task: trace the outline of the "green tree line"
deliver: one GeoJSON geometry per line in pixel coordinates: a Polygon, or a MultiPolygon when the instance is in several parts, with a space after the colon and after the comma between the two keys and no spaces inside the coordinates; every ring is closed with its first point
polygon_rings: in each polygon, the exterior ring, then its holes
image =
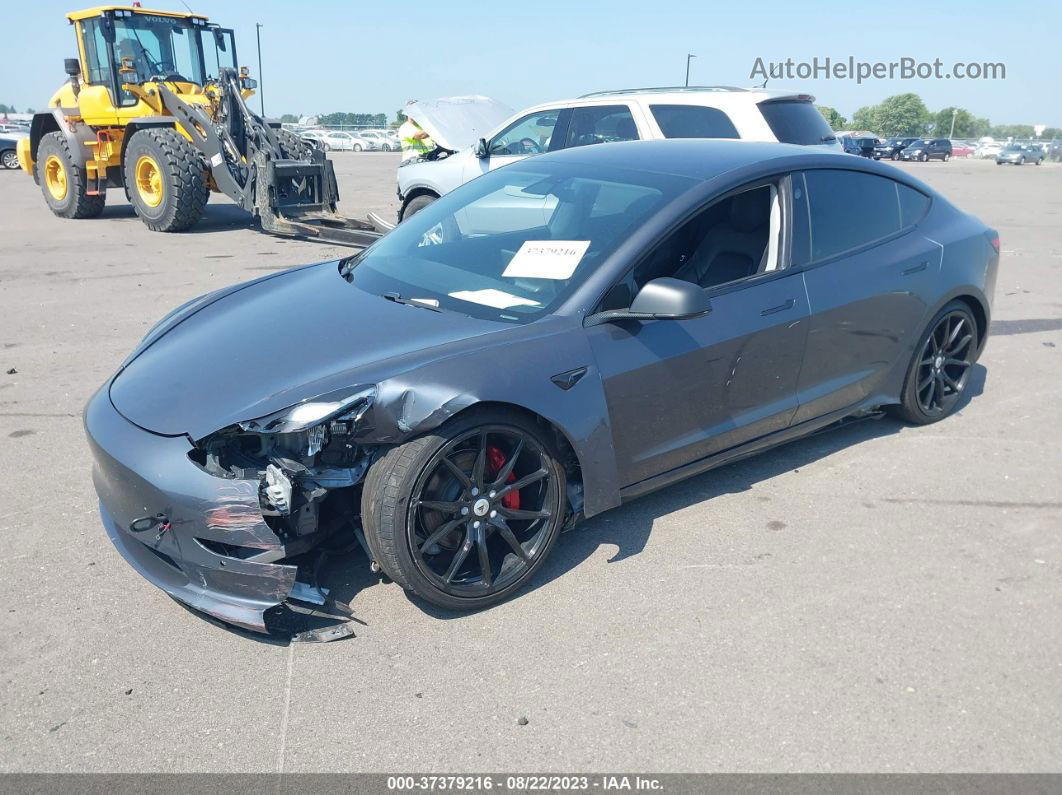
{"type": "MultiPolygon", "coordinates": [[[[849,121],[835,109],[828,106],[817,106],[833,130],[851,129],[868,130],[885,137],[930,135],[968,139],[989,136],[996,138],[1035,138],[1033,124],[992,124],[989,119],[975,116],[966,109],[951,106],[932,113],[917,94],[908,93],[888,97],[880,103],[859,108],[849,121]]],[[[1062,137],[1062,128],[1047,128],[1041,136],[1042,141],[1062,137]]]]}

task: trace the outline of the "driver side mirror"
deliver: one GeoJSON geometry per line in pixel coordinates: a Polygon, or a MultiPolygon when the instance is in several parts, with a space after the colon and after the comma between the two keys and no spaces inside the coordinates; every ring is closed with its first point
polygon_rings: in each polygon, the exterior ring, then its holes
{"type": "Polygon", "coordinates": [[[67,75],[71,77],[76,77],[80,75],[80,64],[78,58],[66,58],[64,61],[64,70],[67,75]]]}
{"type": "Polygon", "coordinates": [[[489,149],[488,144],[485,138],[480,138],[475,147],[475,156],[480,159],[485,159],[489,157],[489,149]]]}
{"type": "Polygon", "coordinates": [[[656,320],[678,320],[694,318],[708,314],[712,311],[711,303],[703,288],[690,282],[668,277],[661,277],[650,281],[644,285],[635,297],[629,309],[610,310],[592,315],[587,318],[585,325],[596,325],[601,323],[627,319],[656,320]]]}

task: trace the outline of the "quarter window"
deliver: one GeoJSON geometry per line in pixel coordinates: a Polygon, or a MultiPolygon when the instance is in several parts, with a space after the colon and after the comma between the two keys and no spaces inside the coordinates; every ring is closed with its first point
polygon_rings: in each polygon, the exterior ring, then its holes
{"type": "Polygon", "coordinates": [[[918,223],[927,211],[929,203],[928,197],[913,188],[897,183],[897,189],[901,222],[902,227],[907,227],[918,223]]]}
{"type": "Polygon", "coordinates": [[[639,139],[638,131],[629,107],[624,104],[614,106],[588,106],[574,109],[565,143],[566,148],[600,143],[635,140],[639,139]]]}
{"type": "Polygon", "coordinates": [[[740,138],[739,134],[727,114],[717,108],[695,105],[651,105],[650,109],[665,138],[740,138]]]}

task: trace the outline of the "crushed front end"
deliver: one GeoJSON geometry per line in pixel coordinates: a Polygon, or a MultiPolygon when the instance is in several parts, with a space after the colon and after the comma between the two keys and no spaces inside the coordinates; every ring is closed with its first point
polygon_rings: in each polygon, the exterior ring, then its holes
{"type": "Polygon", "coordinates": [[[93,476],[104,526],[118,551],[142,576],[179,601],[224,622],[258,632],[271,632],[293,602],[322,605],[326,597],[309,576],[301,578],[298,558],[339,533],[355,538],[360,485],[374,453],[351,440],[373,395],[370,389],[332,399],[305,403],[275,415],[233,425],[199,440],[150,432],[125,419],[111,402],[108,383],[92,399],[85,410],[85,426],[94,458],[93,476]]]}

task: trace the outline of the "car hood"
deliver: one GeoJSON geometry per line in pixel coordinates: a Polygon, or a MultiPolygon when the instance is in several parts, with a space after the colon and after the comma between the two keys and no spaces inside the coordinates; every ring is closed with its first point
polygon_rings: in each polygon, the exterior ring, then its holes
{"type": "Polygon", "coordinates": [[[399,304],[364,291],[342,278],[334,261],[283,273],[231,292],[184,315],[152,339],[126,363],[110,383],[110,399],[117,411],[136,425],[156,433],[198,439],[237,422],[257,418],[300,402],[346,387],[370,384],[411,368],[421,361],[444,355],[446,346],[510,327],[506,324],[399,304]]]}
{"type": "Polygon", "coordinates": [[[486,136],[514,113],[511,108],[488,97],[473,95],[409,102],[402,111],[416,121],[440,147],[454,151],[458,151],[472,145],[480,138],[486,136]]]}

